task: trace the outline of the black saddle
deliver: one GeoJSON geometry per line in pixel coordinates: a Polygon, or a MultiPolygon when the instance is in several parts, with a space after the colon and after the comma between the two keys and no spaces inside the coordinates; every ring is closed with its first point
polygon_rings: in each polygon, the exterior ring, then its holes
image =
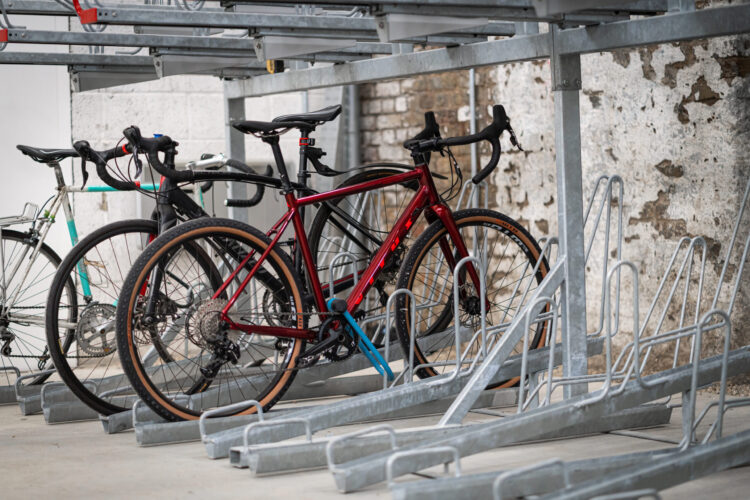
{"type": "Polygon", "coordinates": [[[269,122],[240,120],[231,122],[231,126],[240,131],[246,134],[270,134],[287,129],[296,128],[307,130],[309,130],[311,126],[309,122],[295,121],[279,121],[269,122]]]}
{"type": "Polygon", "coordinates": [[[21,145],[17,145],[17,148],[25,155],[40,163],[50,164],[51,163],[57,163],[65,158],[74,157],[79,157],[79,154],[73,149],[44,149],[21,145]]]}
{"type": "Polygon", "coordinates": [[[342,112],[342,105],[334,105],[316,111],[305,113],[285,115],[274,118],[272,122],[281,122],[298,121],[313,124],[317,124],[334,120],[342,112]]]}

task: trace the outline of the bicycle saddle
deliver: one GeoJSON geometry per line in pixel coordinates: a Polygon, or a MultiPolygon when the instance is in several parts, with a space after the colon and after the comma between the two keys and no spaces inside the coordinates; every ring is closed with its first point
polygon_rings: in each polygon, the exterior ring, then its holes
{"type": "Polygon", "coordinates": [[[342,112],[342,105],[334,105],[316,111],[304,113],[285,115],[277,117],[272,120],[274,122],[279,122],[298,121],[310,123],[318,123],[332,121],[342,112]]]}
{"type": "Polygon", "coordinates": [[[252,121],[241,120],[231,122],[232,127],[246,134],[270,134],[277,131],[293,128],[309,129],[311,125],[307,122],[299,121],[276,121],[272,122],[252,121]]]}
{"type": "Polygon", "coordinates": [[[51,163],[56,163],[66,158],[73,157],[77,157],[80,155],[73,149],[44,149],[21,145],[17,145],[17,148],[25,155],[40,163],[50,164],[51,163]]]}

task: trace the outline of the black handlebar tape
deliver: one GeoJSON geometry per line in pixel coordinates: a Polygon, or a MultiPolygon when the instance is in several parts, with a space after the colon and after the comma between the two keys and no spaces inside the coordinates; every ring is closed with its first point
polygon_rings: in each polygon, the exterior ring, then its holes
{"type": "MultiPolygon", "coordinates": [[[[255,184],[256,188],[256,192],[254,196],[247,200],[226,200],[225,205],[229,207],[251,207],[260,203],[263,199],[265,188],[265,184],[255,184]]],[[[254,175],[258,175],[256,171],[251,167],[237,160],[231,159],[226,161],[226,165],[247,174],[254,175]]],[[[265,177],[271,177],[273,171],[270,165],[266,165],[265,173],[261,174],[265,177]]]]}
{"type": "Polygon", "coordinates": [[[99,151],[92,149],[87,141],[78,141],[72,146],[79,154],[83,161],[92,161],[96,166],[97,174],[104,183],[120,191],[131,191],[137,189],[136,184],[131,182],[119,180],[111,176],[107,170],[107,162],[112,159],[122,157],[132,153],[132,149],[127,145],[118,146],[109,150],[99,151]]]}
{"type": "Polygon", "coordinates": [[[503,105],[493,105],[493,122],[480,133],[486,134],[485,140],[490,141],[492,148],[492,155],[487,165],[472,177],[472,183],[478,184],[491,174],[498,164],[501,154],[501,146],[499,140],[500,135],[509,127],[509,121],[503,105]]]}

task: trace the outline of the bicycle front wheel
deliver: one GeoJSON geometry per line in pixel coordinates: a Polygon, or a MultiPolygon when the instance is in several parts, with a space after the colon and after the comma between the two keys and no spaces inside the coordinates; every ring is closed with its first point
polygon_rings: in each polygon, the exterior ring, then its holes
{"type": "MultiPolygon", "coordinates": [[[[415,242],[407,255],[399,276],[398,287],[410,290],[415,296],[417,341],[414,350],[414,366],[426,365],[415,371],[420,378],[430,377],[455,369],[457,355],[462,355],[462,366],[467,367],[482,352],[482,336],[473,336],[481,328],[481,305],[479,293],[464,266],[459,273],[459,315],[455,318],[453,296],[454,278],[453,267],[460,258],[446,227],[438,219],[415,242]],[[454,329],[457,320],[461,329],[460,353],[456,352],[454,329]]],[[[486,319],[488,343],[502,335],[516,314],[531,298],[536,288],[548,271],[548,264],[544,259],[535,271],[535,266],[541,257],[539,245],[529,233],[515,221],[497,212],[483,209],[468,209],[455,212],[454,219],[469,253],[482,263],[486,285],[486,319]]],[[[411,305],[406,297],[401,295],[397,312],[397,329],[404,352],[409,356],[411,324],[408,309],[411,305]]],[[[532,349],[542,346],[546,340],[547,323],[537,323],[527,333],[532,349]]],[[[517,379],[499,382],[492,387],[505,387],[518,383],[517,379]]],[[[517,354],[523,347],[523,340],[514,349],[517,354]]]]}
{"type": "MultiPolygon", "coordinates": [[[[204,410],[256,399],[267,410],[278,401],[295,378],[297,358],[305,346],[302,340],[247,333],[229,328],[220,314],[241,286],[241,291],[227,314],[232,322],[270,327],[305,328],[304,300],[298,278],[287,255],[273,249],[243,288],[242,285],[271,241],[257,229],[233,220],[203,218],[187,222],[168,231],[152,242],[134,264],[126,279],[119,298],[116,321],[118,351],[123,368],[139,397],[158,414],[168,420],[196,420],[204,410]],[[208,273],[200,263],[206,259],[215,264],[208,273]]],[[[255,406],[249,404],[222,415],[250,414],[257,411],[255,406]]]]}
{"type": "Polygon", "coordinates": [[[103,416],[127,410],[134,402],[130,385],[116,357],[115,320],[116,303],[126,274],[143,249],[158,232],[156,221],[137,219],[116,222],[98,229],[80,241],[66,257],[58,268],[47,300],[46,315],[46,333],[50,354],[60,377],[82,402],[103,416]],[[76,283],[75,287],[77,308],[73,311],[76,321],[70,321],[69,306],[61,299],[72,281],[76,283]]]}

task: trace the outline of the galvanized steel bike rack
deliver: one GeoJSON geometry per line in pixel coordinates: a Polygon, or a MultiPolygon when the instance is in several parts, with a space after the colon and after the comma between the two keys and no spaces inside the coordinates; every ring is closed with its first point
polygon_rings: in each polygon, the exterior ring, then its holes
{"type": "MultiPolygon", "coordinates": [[[[604,387],[586,402],[573,404],[577,407],[603,402],[628,390],[626,383],[647,392],[660,385],[675,381],[675,374],[679,373],[681,389],[665,396],[682,391],[683,437],[674,450],[641,453],[572,462],[563,465],[564,473],[576,471],[572,487],[564,492],[559,490],[560,477],[551,474],[540,464],[500,475],[489,473],[464,477],[459,480],[443,479],[431,482],[402,483],[392,488],[394,498],[475,498],[485,496],[494,491],[496,498],[501,498],[494,486],[500,481],[512,482],[507,498],[548,493],[555,498],[587,498],[602,494],[626,494],[626,490],[642,486],[659,489],[749,461],[750,457],[741,446],[750,442],[750,436],[735,435],[719,444],[707,445],[712,436],[721,439],[723,416],[728,409],[750,404],[750,397],[726,401],[726,383],[730,368],[730,356],[747,351],[747,347],[730,352],[731,325],[730,316],[743,275],[750,247],[750,233],[737,264],[737,277],[727,301],[727,313],[716,308],[749,198],[750,186],[749,181],[740,207],[711,309],[699,318],[701,302],[705,251],[700,257],[697,299],[694,318],[690,325],[685,326],[689,286],[694,279],[692,267],[696,248],[706,249],[702,238],[684,239],[679,242],[672,256],[644,321],[638,324],[638,305],[637,269],[632,263],[622,262],[610,269],[605,288],[605,301],[607,370],[604,375],[588,377],[589,381],[604,382],[604,387]],[[612,362],[611,339],[613,335],[610,282],[616,277],[619,289],[619,267],[627,266],[633,273],[634,287],[634,340],[624,347],[616,361],[612,362]],[[674,342],[675,352],[671,370],[644,378],[641,374],[653,346],[674,342]],[[716,367],[711,378],[700,380],[708,361],[700,359],[703,332],[724,329],[722,355],[709,359],[716,367]],[[718,401],[711,403],[696,417],[696,392],[699,387],[706,385],[706,381],[720,381],[718,401]],[[652,335],[642,338],[671,275],[673,280],[652,335]],[[677,329],[660,333],[670,305],[678,305],[680,321],[677,329]],[[716,408],[717,416],[698,445],[694,446],[698,426],[712,408],[716,408]],[[677,352],[682,339],[691,340],[690,366],[677,367],[677,352]],[[684,281],[684,292],[679,303],[673,304],[680,281],[684,281]],[[612,390],[612,380],[621,380],[620,388],[612,390]],[[684,254],[678,270],[674,266],[683,250],[684,254]],[[713,317],[718,317],[721,322],[710,324],[713,317]],[[512,481],[515,476],[523,476],[522,480],[512,481]],[[646,351],[641,362],[641,350],[646,351]],[[695,467],[688,467],[695,460],[695,467]]],[[[542,404],[550,406],[549,396],[554,382],[565,383],[565,378],[554,378],[550,367],[546,379],[548,395],[542,404]]],[[[519,410],[535,399],[532,392],[524,405],[524,389],[522,385],[519,400],[519,410]]],[[[450,440],[437,441],[442,446],[450,440]]]]}

